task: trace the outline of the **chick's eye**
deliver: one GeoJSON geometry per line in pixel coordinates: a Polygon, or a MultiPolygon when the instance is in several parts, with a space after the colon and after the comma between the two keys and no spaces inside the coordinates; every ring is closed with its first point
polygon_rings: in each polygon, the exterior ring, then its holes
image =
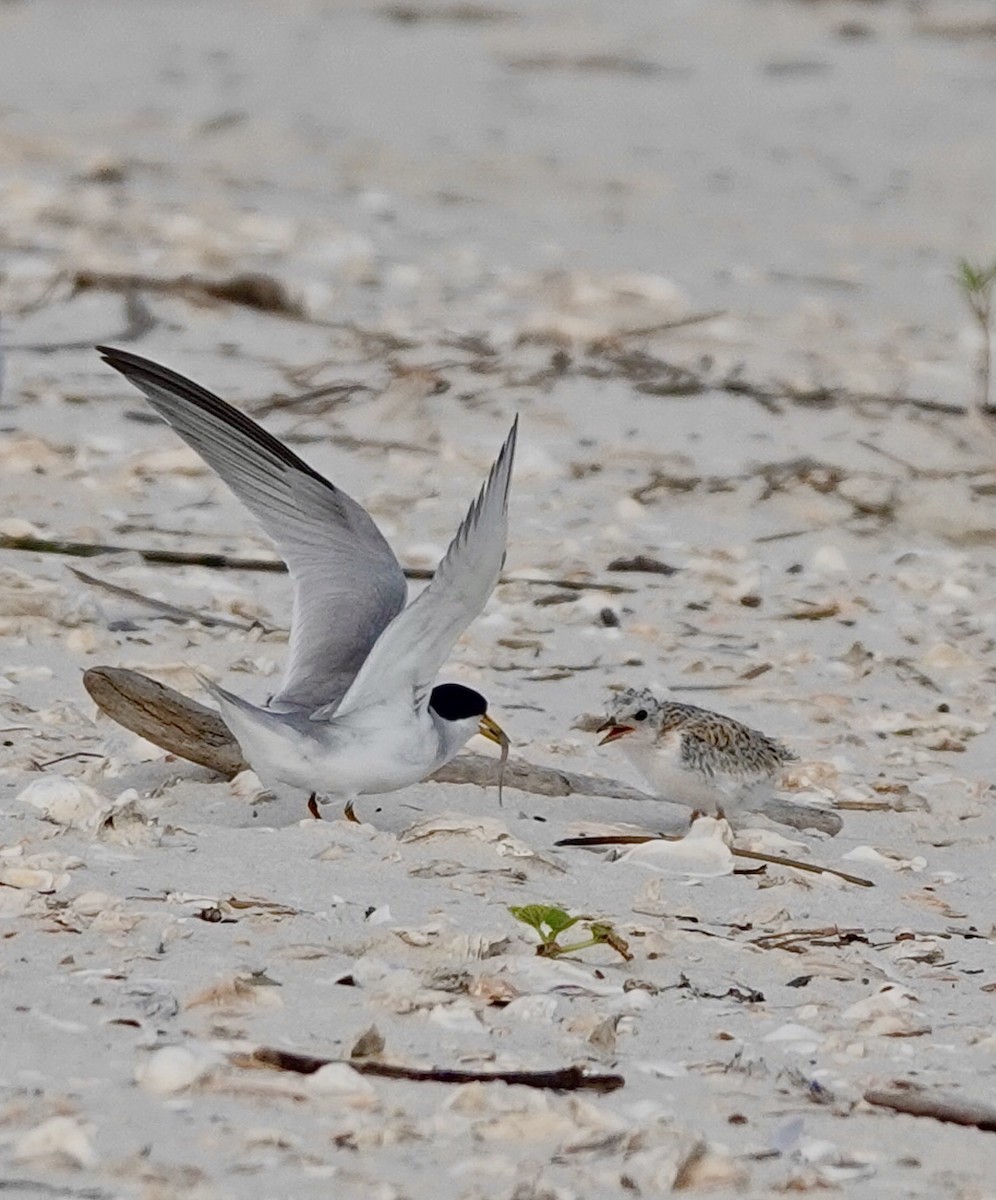
{"type": "Polygon", "coordinates": [[[641,722],[646,720],[648,715],[647,710],[641,709],[634,713],[634,720],[641,722]]]}

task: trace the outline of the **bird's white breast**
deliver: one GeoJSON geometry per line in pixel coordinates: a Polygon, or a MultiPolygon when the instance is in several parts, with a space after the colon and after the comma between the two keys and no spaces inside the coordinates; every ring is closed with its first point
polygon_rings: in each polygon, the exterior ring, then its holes
{"type": "Polygon", "coordinates": [[[303,727],[289,723],[277,725],[271,719],[254,720],[252,716],[241,711],[229,721],[247,760],[267,788],[289,788],[323,796],[352,796],[390,792],[423,780],[436,766],[439,755],[438,737],[430,721],[417,719],[412,711],[407,720],[384,712],[384,720],[352,725],[335,721],[310,723],[303,727]]]}
{"type": "Polygon", "coordinates": [[[638,740],[636,736],[621,740],[623,750],[657,796],[662,799],[713,815],[719,808],[728,811],[758,794],[760,781],[745,781],[723,772],[711,776],[700,770],[682,763],[680,735],[677,731],[663,735],[653,742],[638,740]]]}

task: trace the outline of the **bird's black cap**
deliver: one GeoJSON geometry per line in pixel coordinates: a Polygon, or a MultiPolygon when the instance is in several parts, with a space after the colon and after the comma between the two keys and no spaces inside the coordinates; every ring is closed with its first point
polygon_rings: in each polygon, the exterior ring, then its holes
{"type": "Polygon", "coordinates": [[[453,721],[486,715],[487,702],[481,694],[463,685],[451,683],[445,683],[432,688],[429,704],[430,709],[443,719],[453,721]]]}

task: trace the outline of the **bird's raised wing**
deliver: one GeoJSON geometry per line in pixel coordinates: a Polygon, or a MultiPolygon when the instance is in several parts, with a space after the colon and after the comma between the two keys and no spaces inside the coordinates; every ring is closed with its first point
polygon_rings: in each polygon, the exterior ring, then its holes
{"type": "Polygon", "coordinates": [[[427,703],[432,683],[461,632],[481,613],[497,582],[505,559],[507,535],[507,507],[518,425],[517,417],[486,481],[469,510],[428,586],[383,631],[338,708],[342,714],[401,697],[418,705],[427,703]]]}
{"type": "Polygon", "coordinates": [[[398,560],[366,511],[243,413],[190,380],[154,362],[124,351],[98,346],[103,359],[143,392],[153,407],[229,486],[240,501],[254,514],[288,566],[295,590],[289,659],[279,690],[270,702],[273,707],[312,709],[335,704],[348,688],[383,629],[404,608],[408,588],[398,560]]]}

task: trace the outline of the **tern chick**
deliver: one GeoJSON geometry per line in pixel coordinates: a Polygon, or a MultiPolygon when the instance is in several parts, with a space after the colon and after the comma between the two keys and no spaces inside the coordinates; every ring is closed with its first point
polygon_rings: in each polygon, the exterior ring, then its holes
{"type": "Polygon", "coordinates": [[[604,734],[599,745],[620,741],[630,760],[660,798],[691,808],[695,814],[724,817],[728,812],[759,805],[770,796],[777,773],[797,756],[778,741],[727,716],[699,707],[660,698],[649,689],[624,689],[614,697],[607,720],[596,731],[604,734]]]}

